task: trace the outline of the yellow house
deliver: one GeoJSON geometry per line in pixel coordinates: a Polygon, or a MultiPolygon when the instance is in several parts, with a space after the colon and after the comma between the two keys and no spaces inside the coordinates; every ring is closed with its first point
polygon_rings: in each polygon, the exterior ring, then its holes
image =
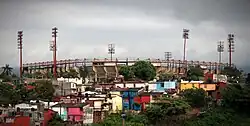
{"type": "Polygon", "coordinates": [[[181,81],[180,84],[180,91],[182,91],[186,89],[195,88],[200,88],[200,84],[204,82],[202,81],[189,81],[191,82],[187,81],[181,81]]]}
{"type": "Polygon", "coordinates": [[[204,89],[206,91],[215,91],[216,89],[216,84],[200,84],[200,88],[204,89]]]}
{"type": "Polygon", "coordinates": [[[111,92],[112,100],[112,113],[116,113],[117,112],[122,111],[122,98],[120,94],[122,94],[118,91],[111,91],[110,94],[111,92]]]}

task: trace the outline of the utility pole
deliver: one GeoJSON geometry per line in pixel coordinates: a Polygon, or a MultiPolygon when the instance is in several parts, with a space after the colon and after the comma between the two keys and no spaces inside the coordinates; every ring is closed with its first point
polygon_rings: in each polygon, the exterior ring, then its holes
{"type": "Polygon", "coordinates": [[[23,67],[22,61],[23,59],[23,53],[22,55],[23,47],[23,31],[18,31],[18,39],[17,39],[19,54],[19,58],[20,62],[19,60],[20,65],[20,69],[19,71],[20,73],[19,72],[20,78],[20,83],[22,79],[23,67]]]}
{"type": "Polygon", "coordinates": [[[222,52],[224,52],[224,42],[223,41],[219,41],[217,47],[217,51],[219,54],[219,70],[221,71],[222,70],[221,66],[222,52]]]}
{"type": "Polygon", "coordinates": [[[108,54],[110,54],[111,58],[111,60],[112,62],[113,54],[115,54],[115,45],[113,44],[109,44],[108,47],[108,54]]]}
{"type": "Polygon", "coordinates": [[[234,34],[228,34],[228,45],[229,59],[229,66],[232,67],[232,54],[235,50],[234,45],[234,34]]]}
{"type": "Polygon", "coordinates": [[[56,73],[57,67],[57,57],[56,59],[57,53],[56,55],[57,49],[57,40],[56,42],[57,38],[57,32],[58,34],[57,30],[59,30],[55,27],[53,28],[52,29],[52,36],[54,39],[52,42],[51,46],[50,44],[50,50],[53,51],[53,75],[55,80],[57,77],[57,71],[56,73]]]}
{"type": "MultiPolygon", "coordinates": [[[[184,45],[184,51],[183,55],[184,53],[183,58],[183,64],[186,60],[186,51],[187,39],[189,39],[189,30],[187,29],[183,29],[183,33],[184,45]]],[[[185,65],[186,67],[186,64],[185,65]]]]}

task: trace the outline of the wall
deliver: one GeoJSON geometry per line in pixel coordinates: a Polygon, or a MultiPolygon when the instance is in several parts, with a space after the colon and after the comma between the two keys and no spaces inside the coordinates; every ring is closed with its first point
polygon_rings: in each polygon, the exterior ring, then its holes
{"type": "Polygon", "coordinates": [[[112,98],[112,109],[113,113],[117,113],[115,112],[120,111],[122,110],[122,97],[118,96],[116,96],[112,98]]]}
{"type": "Polygon", "coordinates": [[[149,86],[149,91],[153,91],[157,89],[157,84],[148,84],[149,86]]]}
{"type": "Polygon", "coordinates": [[[52,107],[52,110],[56,112],[58,112],[58,113],[63,120],[66,121],[67,119],[67,109],[65,107],[61,107],[61,114],[60,111],[60,107],[52,107]]]}
{"type": "Polygon", "coordinates": [[[151,96],[149,95],[143,95],[141,96],[137,96],[134,98],[134,102],[141,104],[141,108],[144,110],[146,108],[146,104],[150,103],[151,100],[151,96]]]}
{"type": "Polygon", "coordinates": [[[206,91],[215,91],[216,89],[216,84],[200,84],[200,88],[204,89],[206,91]]]}
{"type": "Polygon", "coordinates": [[[180,89],[181,91],[186,89],[195,88],[199,88],[199,83],[181,83],[180,85],[180,89]]]}
{"type": "Polygon", "coordinates": [[[164,82],[157,82],[156,85],[156,91],[164,92],[165,90],[170,89],[175,89],[176,87],[176,82],[174,81],[166,81],[164,82]]]}
{"type": "Polygon", "coordinates": [[[92,124],[93,122],[93,110],[94,112],[93,107],[84,107],[84,115],[83,124],[92,124]]]}
{"type": "Polygon", "coordinates": [[[82,112],[83,108],[81,111],[81,108],[68,108],[67,111],[68,114],[66,115],[70,116],[70,118],[69,120],[73,121],[72,120],[76,121],[80,121],[83,116],[83,110],[82,112]]]}

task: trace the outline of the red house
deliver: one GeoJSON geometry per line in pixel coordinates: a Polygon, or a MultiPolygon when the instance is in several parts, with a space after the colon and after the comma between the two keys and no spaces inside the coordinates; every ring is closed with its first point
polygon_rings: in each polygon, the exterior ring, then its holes
{"type": "Polygon", "coordinates": [[[135,97],[134,98],[134,102],[140,104],[141,106],[141,110],[145,110],[146,108],[146,104],[149,104],[151,100],[151,96],[150,93],[145,92],[143,93],[142,93],[139,95],[135,97]]]}

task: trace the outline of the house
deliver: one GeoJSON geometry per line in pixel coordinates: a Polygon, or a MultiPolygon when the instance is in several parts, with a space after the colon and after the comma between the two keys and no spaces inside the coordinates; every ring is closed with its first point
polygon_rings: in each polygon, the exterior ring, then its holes
{"type": "Polygon", "coordinates": [[[122,111],[122,100],[121,93],[118,91],[111,91],[110,93],[112,97],[112,113],[116,113],[120,111],[122,111]]]}
{"type": "Polygon", "coordinates": [[[180,91],[182,91],[186,89],[195,88],[201,88],[199,87],[202,82],[203,84],[203,81],[181,81],[180,84],[180,91]]]}
{"type": "Polygon", "coordinates": [[[138,103],[140,105],[140,109],[143,110],[145,110],[147,105],[150,104],[152,98],[150,93],[146,92],[142,92],[144,93],[140,93],[138,96],[134,97],[134,103],[138,103]]]}
{"type": "Polygon", "coordinates": [[[123,89],[120,90],[122,95],[123,103],[123,109],[126,110],[140,110],[140,106],[134,103],[134,97],[136,97],[140,92],[144,90],[143,88],[128,88],[126,89],[127,88],[123,89]]]}
{"type": "Polygon", "coordinates": [[[165,92],[167,90],[172,89],[176,89],[176,81],[166,81],[164,82],[156,82],[156,91],[161,92],[165,92]]]}
{"type": "Polygon", "coordinates": [[[59,112],[59,114],[62,118],[64,120],[76,122],[83,122],[84,112],[84,108],[89,107],[88,104],[84,103],[60,103],[58,104],[57,104],[53,106],[52,105],[52,110],[56,110],[58,111],[57,109],[64,108],[61,111],[63,110],[63,115],[62,113],[60,114],[59,112]],[[54,108],[58,108],[56,109],[54,108]]]}
{"type": "Polygon", "coordinates": [[[204,89],[210,97],[212,94],[216,89],[217,84],[208,84],[202,83],[201,85],[200,83],[200,88],[204,89]]]}

